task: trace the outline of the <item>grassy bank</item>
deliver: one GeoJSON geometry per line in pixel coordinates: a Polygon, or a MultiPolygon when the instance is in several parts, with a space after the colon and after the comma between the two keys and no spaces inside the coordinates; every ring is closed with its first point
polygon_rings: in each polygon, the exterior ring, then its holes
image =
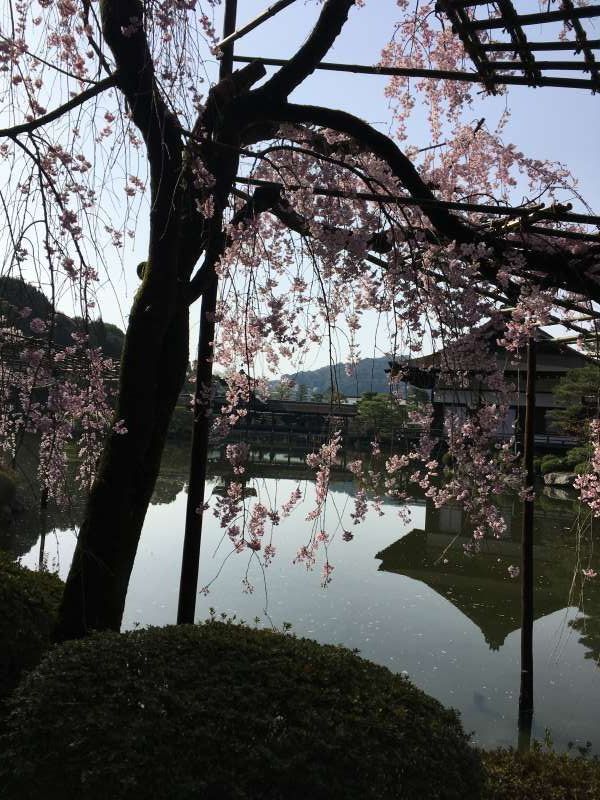
{"type": "Polygon", "coordinates": [[[600,761],[545,751],[535,746],[530,752],[520,753],[511,750],[503,749],[482,753],[483,762],[487,775],[482,800],[598,800],[600,796],[600,761]]]}

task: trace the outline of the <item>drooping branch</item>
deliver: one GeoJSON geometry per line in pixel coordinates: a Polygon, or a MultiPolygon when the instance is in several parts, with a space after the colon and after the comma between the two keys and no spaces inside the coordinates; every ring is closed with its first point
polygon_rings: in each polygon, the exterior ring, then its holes
{"type": "MultiPolygon", "coordinates": [[[[230,228],[234,228],[251,220],[257,215],[266,211],[276,209],[282,201],[280,187],[274,186],[258,187],[252,196],[248,196],[242,208],[236,212],[231,221],[230,228]]],[[[222,253],[215,254],[211,252],[209,247],[205,260],[188,285],[187,296],[188,303],[191,304],[212,287],[214,280],[214,270],[216,262],[222,253]]],[[[231,237],[225,234],[223,241],[225,245],[230,241],[231,237]]]]}
{"type": "MultiPolygon", "coordinates": [[[[475,229],[437,204],[435,195],[424,182],[412,163],[392,140],[362,120],[344,111],[313,106],[284,103],[278,106],[256,109],[249,120],[250,124],[256,123],[258,115],[263,114],[272,122],[281,123],[310,124],[331,129],[345,134],[358,141],[362,147],[386,163],[395,177],[418,203],[422,200],[421,210],[433,226],[435,236],[462,244],[473,244],[482,243],[494,250],[499,262],[509,254],[520,253],[528,269],[544,276],[546,285],[584,294],[594,301],[600,301],[600,283],[588,268],[597,256],[591,247],[582,257],[576,257],[566,248],[558,248],[551,253],[543,240],[539,248],[532,248],[530,241],[524,242],[524,246],[517,240],[509,241],[496,234],[475,229]]],[[[481,264],[481,275],[487,280],[495,282],[498,266],[486,261],[481,264]]]]}
{"type": "MultiPolygon", "coordinates": [[[[307,218],[297,212],[284,197],[280,197],[268,210],[290,229],[304,237],[310,238],[314,236],[314,221],[311,226],[307,218]]],[[[381,230],[371,235],[367,242],[368,251],[364,253],[364,260],[380,269],[388,270],[391,265],[379,256],[387,254],[394,248],[393,239],[393,231],[381,230]]],[[[432,244],[437,244],[435,235],[427,229],[407,229],[400,231],[407,241],[415,235],[432,244]]],[[[323,232],[336,234],[345,238],[349,246],[353,236],[353,231],[349,229],[344,229],[325,223],[320,223],[323,232]]],[[[435,272],[419,263],[415,271],[438,281],[446,280],[443,275],[435,272]]],[[[506,296],[501,302],[506,302],[506,298],[510,298],[514,301],[518,300],[519,290],[514,284],[509,287],[503,287],[503,291],[506,296]]],[[[478,293],[484,296],[492,296],[487,290],[478,288],[478,293]]],[[[500,296],[496,294],[493,299],[499,300],[500,296]]],[[[240,195],[245,194],[235,190],[240,195]]]]}
{"type": "Polygon", "coordinates": [[[30,133],[38,128],[46,125],[54,121],[70,111],[78,107],[88,100],[96,96],[107,89],[111,88],[115,86],[118,78],[118,72],[101,80],[57,108],[50,112],[30,121],[6,128],[0,129],[0,137],[8,137],[12,138],[24,133],[30,133]]]}
{"type": "MultiPolygon", "coordinates": [[[[181,288],[176,279],[185,266],[181,250],[183,222],[183,190],[182,181],[183,155],[182,136],[177,119],[170,110],[158,87],[152,58],[144,27],[144,4],[139,0],[101,0],[100,9],[103,35],[114,56],[118,71],[117,86],[124,94],[134,123],[138,128],[145,142],[151,177],[151,204],[148,264],[142,289],[151,285],[155,301],[169,308],[166,324],[179,299],[181,288]]],[[[159,339],[166,326],[161,330],[158,326],[154,332],[159,339]]]]}
{"type": "Polygon", "coordinates": [[[112,75],[112,69],[105,55],[91,33],[90,22],[90,14],[92,15],[97,26],[100,27],[100,25],[96,13],[91,4],[91,0],[83,0],[83,7],[84,5],[82,16],[87,32],[88,30],[87,39],[89,45],[96,55],[102,68],[103,68],[108,75],[112,75]]]}

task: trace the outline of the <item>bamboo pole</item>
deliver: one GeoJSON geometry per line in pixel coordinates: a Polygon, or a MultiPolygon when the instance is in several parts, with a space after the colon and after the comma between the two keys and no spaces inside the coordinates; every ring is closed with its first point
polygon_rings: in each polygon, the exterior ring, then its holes
{"type": "MultiPolygon", "coordinates": [[[[187,505],[177,618],[177,624],[190,624],[194,622],[199,570],[209,438],[211,426],[211,408],[213,353],[215,330],[215,315],[218,293],[218,282],[216,276],[203,296],[201,305],[197,360],[193,434],[192,438],[187,505]]],[[[237,0],[225,0],[223,37],[228,36],[235,28],[237,0]]],[[[233,67],[233,42],[224,46],[219,75],[220,80],[231,75],[233,67]]]]}
{"type": "MultiPolygon", "coordinates": [[[[517,15],[516,20],[520,26],[525,26],[550,23],[555,22],[571,22],[572,20],[586,18],[594,18],[600,16],[600,6],[589,6],[585,7],[574,8],[568,12],[561,10],[543,12],[527,14],[517,15]]],[[[504,16],[500,16],[492,19],[488,18],[476,19],[471,20],[464,27],[474,30],[502,29],[507,27],[507,22],[504,16]]]]}
{"type": "MultiPolygon", "coordinates": [[[[517,44],[510,42],[497,42],[481,43],[481,49],[487,52],[516,52],[539,51],[572,51],[576,53],[581,52],[584,42],[575,40],[567,41],[548,41],[532,42],[528,41],[523,44],[517,44]]],[[[585,39],[585,45],[590,49],[600,49],[600,39],[585,39]]]]}
{"type": "MultiPolygon", "coordinates": [[[[237,176],[235,182],[247,185],[266,186],[276,185],[289,191],[310,190],[314,195],[335,197],[368,201],[391,203],[402,206],[436,207],[444,209],[513,217],[517,219],[522,218],[526,224],[529,215],[535,214],[536,220],[562,221],[574,223],[600,226],[600,216],[575,213],[569,211],[555,209],[551,206],[547,208],[536,206],[507,207],[502,205],[482,204],[413,198],[408,196],[404,197],[391,194],[341,190],[318,185],[284,184],[266,180],[237,176]]],[[[556,231],[557,235],[569,235],[570,231],[556,231]]],[[[599,237],[595,234],[584,234],[594,239],[599,237]]],[[[536,230],[536,227],[525,230],[536,230]]]]}
{"type": "MultiPolygon", "coordinates": [[[[534,85],[563,88],[586,89],[597,90],[597,82],[591,79],[543,76],[534,84],[529,77],[517,75],[508,75],[496,76],[492,74],[483,76],[476,72],[467,72],[447,70],[374,66],[331,62],[320,62],[314,69],[321,70],[398,77],[411,77],[438,80],[442,79],[463,82],[488,83],[496,85],[513,85],[530,86],[534,85]]],[[[247,63],[259,60],[266,66],[284,66],[288,63],[288,59],[268,58],[253,56],[234,56],[234,62],[247,63]]],[[[522,69],[523,65],[515,62],[515,69],[522,69]]]]}
{"type": "Polygon", "coordinates": [[[534,480],[534,422],[536,398],[535,390],[536,368],[536,346],[534,336],[530,336],[527,348],[527,366],[526,407],[524,441],[524,453],[525,481],[530,493],[523,502],[523,520],[521,550],[521,672],[519,706],[519,749],[529,749],[531,737],[534,703],[533,688],[533,645],[534,591],[533,536],[534,518],[534,496],[533,492],[534,480]]]}
{"type": "MultiPolygon", "coordinates": [[[[585,61],[569,60],[545,60],[543,61],[535,61],[535,67],[541,70],[559,70],[584,72],[589,68],[585,61]]],[[[523,64],[517,61],[491,61],[494,70],[519,70],[523,68],[523,64]]]]}
{"type": "Polygon", "coordinates": [[[279,0],[268,7],[247,23],[224,38],[217,44],[217,48],[221,49],[225,46],[238,40],[290,5],[297,0],[279,0]]]}

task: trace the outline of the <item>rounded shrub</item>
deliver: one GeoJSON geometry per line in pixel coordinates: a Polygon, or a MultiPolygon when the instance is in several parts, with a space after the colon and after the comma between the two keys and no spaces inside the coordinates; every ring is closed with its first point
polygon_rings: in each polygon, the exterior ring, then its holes
{"type": "Polygon", "coordinates": [[[479,755],[469,744],[455,712],[446,709],[404,679],[345,650],[267,631],[214,622],[199,626],[177,626],[118,634],[102,634],[54,648],[14,694],[12,710],[0,748],[0,794],[7,800],[34,798],[188,800],[303,800],[368,798],[413,800],[467,800],[481,797],[482,772],[479,755]]]}
{"type": "Polygon", "coordinates": [[[14,688],[23,670],[29,669],[37,664],[50,643],[50,636],[54,623],[63,588],[63,584],[55,574],[31,571],[14,562],[5,554],[0,552],[0,701],[14,688]]]}

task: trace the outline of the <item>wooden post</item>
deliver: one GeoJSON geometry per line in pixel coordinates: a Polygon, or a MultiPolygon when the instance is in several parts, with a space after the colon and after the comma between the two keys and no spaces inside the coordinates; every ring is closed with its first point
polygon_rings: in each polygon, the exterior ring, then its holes
{"type": "Polygon", "coordinates": [[[40,541],[38,559],[38,571],[44,571],[45,567],[45,540],[46,536],[45,527],[45,519],[42,515],[40,529],[40,541]]]}
{"type": "Polygon", "coordinates": [[[533,542],[534,508],[534,496],[533,492],[534,478],[533,458],[534,454],[534,423],[535,409],[536,349],[535,340],[532,335],[528,341],[525,427],[524,434],[524,462],[526,486],[531,489],[531,493],[523,502],[523,521],[521,551],[521,675],[519,705],[519,749],[526,750],[530,747],[534,702],[533,691],[533,636],[534,602],[533,542]]]}
{"type": "Polygon", "coordinates": [[[268,7],[249,22],[223,39],[218,43],[217,47],[223,49],[225,45],[232,43],[236,41],[287,7],[292,4],[296,0],[278,0],[274,4],[268,7]]]}
{"type": "MultiPolygon", "coordinates": [[[[212,396],[212,361],[215,330],[215,312],[218,294],[218,282],[216,278],[202,297],[198,345],[193,434],[192,440],[187,504],[177,620],[178,624],[194,623],[198,579],[209,438],[211,426],[212,396]]],[[[223,36],[227,36],[235,30],[237,0],[225,0],[223,36]]],[[[220,80],[232,74],[233,64],[233,42],[224,46],[219,75],[220,80]]]]}

